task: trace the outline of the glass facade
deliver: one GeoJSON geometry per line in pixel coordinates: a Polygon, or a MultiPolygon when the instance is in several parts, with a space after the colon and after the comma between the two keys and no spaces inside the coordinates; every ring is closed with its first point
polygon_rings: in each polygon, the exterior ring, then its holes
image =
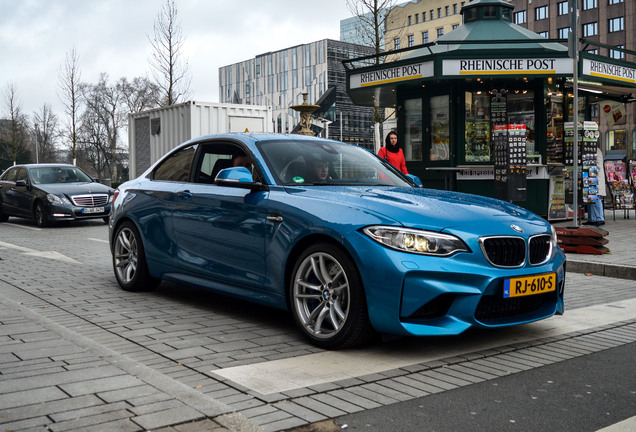
{"type": "Polygon", "coordinates": [[[219,73],[219,102],[224,103],[234,103],[271,106],[273,110],[274,132],[292,132],[300,120],[299,114],[290,107],[303,102],[302,93],[308,93],[308,103],[313,104],[321,102],[321,108],[316,112],[322,119],[314,121],[316,132],[320,131],[321,136],[325,136],[373,148],[373,108],[353,105],[346,93],[345,71],[341,61],[371,54],[371,48],[338,41],[325,39],[311,43],[261,55],[245,61],[220,68],[219,73]]]}

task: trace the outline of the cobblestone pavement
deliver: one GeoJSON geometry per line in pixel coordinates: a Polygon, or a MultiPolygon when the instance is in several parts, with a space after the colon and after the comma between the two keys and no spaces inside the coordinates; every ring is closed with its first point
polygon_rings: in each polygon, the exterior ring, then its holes
{"type": "Polygon", "coordinates": [[[152,293],[128,293],[119,289],[112,273],[106,226],[94,221],[40,230],[27,221],[11,219],[11,223],[0,224],[0,424],[1,430],[214,431],[281,431],[456,388],[608,349],[636,341],[636,281],[569,272],[566,283],[566,315],[537,323],[494,331],[475,331],[453,338],[401,338],[346,352],[326,352],[306,343],[296,331],[288,314],[204,291],[166,283],[152,293]],[[294,379],[293,371],[307,372],[319,368],[334,369],[333,375],[325,375],[312,382],[294,379]],[[248,378],[267,364],[292,372],[277,381],[265,375],[248,378]],[[344,368],[350,375],[345,378],[337,373],[338,364],[359,366],[344,368]]]}

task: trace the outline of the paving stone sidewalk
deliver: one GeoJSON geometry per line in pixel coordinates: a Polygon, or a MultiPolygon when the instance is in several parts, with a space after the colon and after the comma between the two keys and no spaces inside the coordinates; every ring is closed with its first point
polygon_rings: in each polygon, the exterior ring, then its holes
{"type": "MultiPolygon", "coordinates": [[[[621,210],[605,210],[605,225],[598,227],[608,232],[607,238],[610,242],[605,246],[609,249],[609,253],[599,255],[567,253],[568,271],[580,273],[590,273],[602,276],[636,280],[636,216],[634,211],[628,212],[621,210]]],[[[554,222],[553,225],[568,227],[572,226],[572,221],[554,222]]]]}

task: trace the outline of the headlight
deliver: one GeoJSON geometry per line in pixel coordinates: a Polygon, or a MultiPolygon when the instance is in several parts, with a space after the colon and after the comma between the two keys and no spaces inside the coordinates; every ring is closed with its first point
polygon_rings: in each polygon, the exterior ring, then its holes
{"type": "Polygon", "coordinates": [[[463,241],[456,237],[451,235],[428,231],[396,227],[384,226],[372,226],[364,229],[363,232],[376,241],[393,249],[412,253],[429,255],[448,256],[458,252],[470,252],[470,249],[465,245],[463,241]]]}
{"type": "Polygon", "coordinates": [[[551,226],[551,244],[553,248],[554,248],[558,247],[557,234],[555,229],[554,226],[551,226]]]}
{"type": "Polygon", "coordinates": [[[47,194],[47,200],[52,203],[57,204],[61,204],[72,205],[68,198],[64,197],[60,197],[56,195],[52,194],[47,194]]]}

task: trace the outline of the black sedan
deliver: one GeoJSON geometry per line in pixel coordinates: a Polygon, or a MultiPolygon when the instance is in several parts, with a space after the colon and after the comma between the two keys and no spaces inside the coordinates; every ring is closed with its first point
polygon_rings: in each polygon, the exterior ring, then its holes
{"type": "Polygon", "coordinates": [[[0,222],[6,222],[10,216],[34,219],[39,228],[56,221],[69,221],[73,220],[101,218],[108,222],[114,189],[97,182],[77,166],[65,164],[28,164],[12,166],[0,175],[0,222]]]}

